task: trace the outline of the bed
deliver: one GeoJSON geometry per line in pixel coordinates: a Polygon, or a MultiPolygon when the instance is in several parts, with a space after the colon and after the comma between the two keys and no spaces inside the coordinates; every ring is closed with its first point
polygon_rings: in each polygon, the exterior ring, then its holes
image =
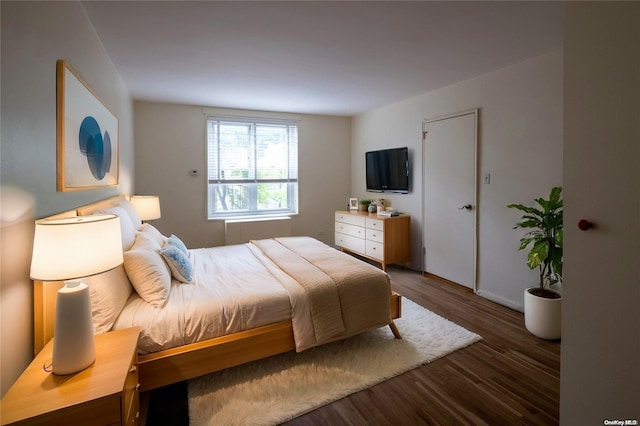
{"type": "MultiPolygon", "coordinates": [[[[146,391],[280,353],[296,350],[300,352],[318,345],[345,338],[369,329],[388,325],[397,339],[402,337],[392,321],[401,316],[401,296],[391,291],[388,274],[310,237],[293,237],[259,240],[237,245],[188,250],[176,235],[164,236],[150,224],[138,223],[125,196],[117,196],[50,217],[55,218],[98,213],[118,214],[121,218],[125,264],[107,273],[85,279],[91,290],[92,310],[96,332],[139,326],[141,330],[138,349],[140,390],[146,391]],[[184,267],[184,253],[189,267],[184,267]]],[[[56,293],[63,283],[45,283],[34,281],[35,353],[39,352],[53,335],[56,293]]]]}

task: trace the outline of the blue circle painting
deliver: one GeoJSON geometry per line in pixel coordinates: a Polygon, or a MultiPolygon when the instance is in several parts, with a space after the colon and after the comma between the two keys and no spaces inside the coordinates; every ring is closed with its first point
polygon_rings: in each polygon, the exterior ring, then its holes
{"type": "Polygon", "coordinates": [[[79,147],[81,152],[87,159],[88,165],[93,176],[98,180],[102,180],[110,170],[112,155],[110,135],[106,130],[103,137],[99,124],[94,117],[88,116],[83,119],[80,127],[79,136],[79,147]]]}

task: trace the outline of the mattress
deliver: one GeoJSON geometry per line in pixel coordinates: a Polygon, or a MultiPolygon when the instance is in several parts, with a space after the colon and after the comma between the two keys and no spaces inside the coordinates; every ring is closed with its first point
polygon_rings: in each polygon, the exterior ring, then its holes
{"type": "Polygon", "coordinates": [[[193,262],[195,281],[188,284],[172,280],[169,298],[163,308],[157,308],[144,301],[134,292],[130,297],[115,323],[114,329],[128,328],[136,325],[141,327],[139,350],[141,354],[154,352],[291,319],[291,309],[289,293],[258,257],[254,253],[248,244],[190,250],[190,257],[193,262]]]}

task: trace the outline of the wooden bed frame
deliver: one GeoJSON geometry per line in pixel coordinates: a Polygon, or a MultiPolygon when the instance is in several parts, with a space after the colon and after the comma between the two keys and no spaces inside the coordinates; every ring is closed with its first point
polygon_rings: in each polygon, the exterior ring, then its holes
{"type": "MultiPolygon", "coordinates": [[[[291,321],[286,321],[207,340],[138,357],[140,391],[143,392],[274,355],[295,350],[295,346],[291,321]]],[[[53,336],[57,290],[63,286],[63,282],[50,282],[34,281],[34,350],[36,355],[53,336]]],[[[112,202],[125,196],[117,196],[49,217],[54,218],[70,217],[90,214],[94,211],[112,206],[112,202]]],[[[393,291],[390,302],[391,319],[401,318],[401,296],[393,291]]],[[[402,338],[393,321],[389,325],[396,338],[402,338]]]]}

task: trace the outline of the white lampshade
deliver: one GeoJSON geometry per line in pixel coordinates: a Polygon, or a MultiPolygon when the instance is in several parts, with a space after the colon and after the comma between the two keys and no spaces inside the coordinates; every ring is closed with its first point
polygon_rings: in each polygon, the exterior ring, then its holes
{"type": "Polygon", "coordinates": [[[130,201],[136,208],[140,216],[141,220],[146,221],[157,219],[161,218],[161,214],[159,198],[158,196],[143,196],[137,195],[131,197],[130,201]]]}
{"type": "MultiPolygon", "coordinates": [[[[36,222],[31,270],[31,278],[43,281],[62,281],[96,274],[110,270],[123,263],[123,259],[119,216],[113,215],[96,215],[50,220],[41,220],[36,222]]],[[[58,290],[57,297],[52,362],[52,370],[54,374],[66,375],[81,371],[90,366],[95,360],[95,348],[89,287],[83,282],[66,281],[65,286],[58,290]]]]}
{"type": "Polygon", "coordinates": [[[50,220],[42,220],[36,221],[33,252],[31,267],[31,278],[43,281],[60,281],[93,275],[112,269],[123,263],[122,247],[119,216],[114,215],[92,215],[50,220]]]}

